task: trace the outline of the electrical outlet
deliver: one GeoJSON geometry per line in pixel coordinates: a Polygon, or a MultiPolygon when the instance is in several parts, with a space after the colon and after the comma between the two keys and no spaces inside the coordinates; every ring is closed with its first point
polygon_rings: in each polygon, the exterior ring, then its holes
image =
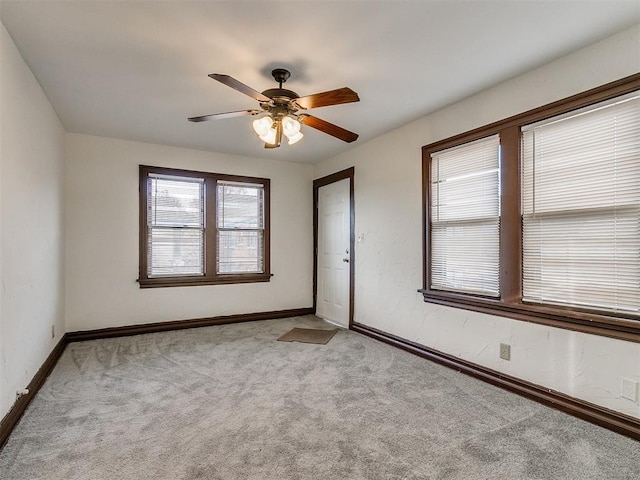
{"type": "Polygon", "coordinates": [[[51,337],[52,339],[55,338],[55,325],[52,325],[51,328],[51,337]]]}
{"type": "Polygon", "coordinates": [[[500,343],[500,354],[499,354],[501,359],[509,361],[510,359],[510,345],[508,344],[500,343]]]}
{"type": "Polygon", "coordinates": [[[27,388],[19,390],[16,393],[16,400],[24,396],[29,394],[29,389],[25,389],[27,388]]]}
{"type": "Polygon", "coordinates": [[[621,397],[628,399],[637,403],[638,399],[638,382],[626,378],[622,378],[621,393],[621,397]]]}

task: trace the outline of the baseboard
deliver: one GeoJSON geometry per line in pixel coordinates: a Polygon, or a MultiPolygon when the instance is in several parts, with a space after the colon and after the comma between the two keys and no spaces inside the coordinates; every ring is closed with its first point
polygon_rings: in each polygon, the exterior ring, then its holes
{"type": "Polygon", "coordinates": [[[0,422],[0,449],[4,446],[14,428],[26,410],[28,406],[58,361],[68,343],[81,341],[134,335],[172,330],[210,326],[243,322],[284,318],[314,314],[313,308],[300,308],[296,309],[212,317],[119,327],[66,333],[54,348],[28,385],[29,393],[18,399],[11,409],[0,422]]]}
{"type": "Polygon", "coordinates": [[[27,387],[29,393],[19,398],[0,422],[0,450],[8,439],[13,429],[17,424],[31,402],[55,366],[63,352],[67,344],[67,339],[65,334],[51,352],[43,364],[36,373],[27,387]]]}
{"type": "Polygon", "coordinates": [[[67,342],[72,342],[117,337],[159,332],[173,330],[211,326],[252,321],[285,318],[313,314],[313,308],[301,308],[294,309],[222,316],[143,324],[83,331],[67,332],[67,342]]]}
{"type": "Polygon", "coordinates": [[[635,418],[546,388],[478,365],[416,343],[359,323],[354,323],[351,328],[353,330],[421,357],[438,363],[526,397],[543,404],[629,437],[640,440],[640,420],[635,418]]]}

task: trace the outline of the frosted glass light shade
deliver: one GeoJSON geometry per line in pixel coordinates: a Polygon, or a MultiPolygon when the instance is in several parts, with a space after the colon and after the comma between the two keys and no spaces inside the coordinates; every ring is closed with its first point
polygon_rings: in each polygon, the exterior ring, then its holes
{"type": "Polygon", "coordinates": [[[266,143],[269,144],[274,145],[276,142],[276,135],[277,133],[275,128],[269,128],[267,132],[263,135],[260,135],[260,139],[266,143]]]}
{"type": "Polygon", "coordinates": [[[301,127],[299,122],[293,118],[286,115],[282,120],[283,133],[289,138],[293,137],[299,133],[301,127]]]}
{"type": "Polygon", "coordinates": [[[269,134],[269,131],[273,125],[273,119],[269,116],[264,116],[264,117],[257,119],[253,121],[253,128],[256,133],[261,137],[269,134]]]}
{"type": "Polygon", "coordinates": [[[300,132],[299,132],[294,135],[288,137],[288,144],[291,145],[295,144],[296,143],[303,138],[304,135],[300,132]]]}

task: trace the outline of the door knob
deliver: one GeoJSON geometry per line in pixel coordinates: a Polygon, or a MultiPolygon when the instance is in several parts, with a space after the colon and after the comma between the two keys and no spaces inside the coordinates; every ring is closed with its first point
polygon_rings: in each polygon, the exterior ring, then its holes
{"type": "Polygon", "coordinates": [[[343,258],[342,262],[343,261],[345,263],[349,263],[349,259],[347,258],[343,258]]]}

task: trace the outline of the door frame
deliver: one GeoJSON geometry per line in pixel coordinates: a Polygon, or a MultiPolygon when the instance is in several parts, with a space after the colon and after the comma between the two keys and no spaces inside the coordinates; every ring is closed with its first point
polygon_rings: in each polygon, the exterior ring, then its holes
{"type": "Polygon", "coordinates": [[[354,319],[355,256],[355,220],[354,197],[354,175],[355,171],[354,166],[350,168],[340,171],[313,181],[313,313],[316,314],[317,302],[317,282],[318,260],[318,216],[319,188],[339,181],[345,179],[349,179],[350,230],[349,241],[349,329],[352,329],[354,319]]]}

